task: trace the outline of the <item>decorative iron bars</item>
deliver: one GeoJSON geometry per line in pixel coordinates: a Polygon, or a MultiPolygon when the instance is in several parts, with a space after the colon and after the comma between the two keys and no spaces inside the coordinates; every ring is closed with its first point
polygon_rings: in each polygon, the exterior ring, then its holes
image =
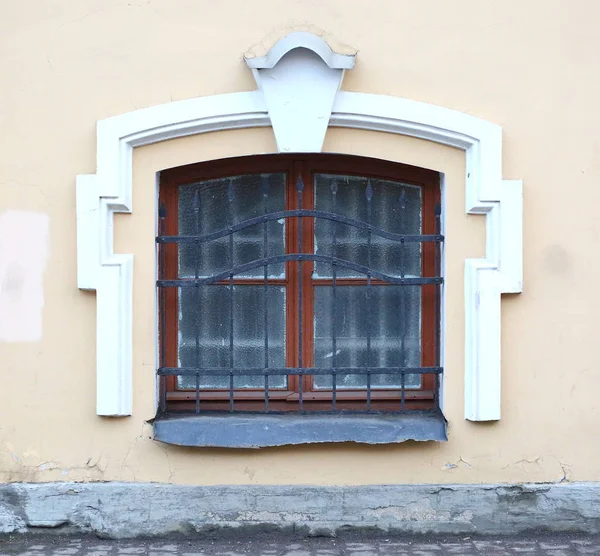
{"type": "MultiPolygon", "coordinates": [[[[237,195],[233,178],[228,182],[226,226],[206,233],[202,230],[201,199],[197,188],[191,202],[194,234],[166,235],[167,208],[162,203],[159,209],[159,235],[156,239],[159,254],[160,364],[157,372],[161,382],[160,412],[173,411],[168,398],[176,390],[189,402],[174,410],[197,413],[214,410],[234,412],[358,412],[362,413],[399,412],[416,409],[439,412],[440,354],[441,242],[439,204],[435,206],[435,234],[398,234],[373,224],[374,187],[368,178],[361,203],[364,221],[344,214],[337,206],[340,185],[337,179],[330,180],[328,210],[320,210],[311,198],[311,208],[306,208],[304,181],[299,176],[295,186],[295,209],[269,210],[269,180],[263,176],[261,188],[262,214],[236,222],[233,205],[237,195]],[[234,265],[235,242],[251,229],[263,236],[261,257],[234,265]],[[341,257],[340,228],[360,230],[365,257],[359,261],[341,257]],[[243,321],[250,312],[254,333],[240,341],[263,353],[260,359],[236,356],[236,319],[243,321]],[[217,244],[226,250],[230,269],[209,270],[203,260],[204,246],[217,244]],[[167,337],[183,339],[180,330],[175,330],[186,317],[189,321],[185,363],[179,355],[167,355],[167,337]],[[393,247],[397,270],[375,268],[373,252],[381,242],[393,247]],[[360,339],[340,335],[349,306],[353,306],[355,325],[360,327],[360,339]],[[284,227],[284,253],[271,254],[270,242],[275,221],[284,227]],[[217,348],[208,346],[202,327],[218,328],[219,356],[205,358],[204,353],[217,348]],[[422,334],[427,326],[433,339],[428,365],[422,364],[422,334]],[[374,334],[383,313],[394,319],[393,334],[374,334]],[[319,254],[314,234],[319,225],[326,233],[329,253],[319,254]],[[316,365],[317,334],[329,327],[326,350],[321,349],[320,365],[316,365]],[[181,276],[182,251],[193,260],[193,275],[181,276]],[[428,245],[433,271],[424,275],[422,261],[424,246],[428,245]],[[167,271],[169,250],[177,262],[175,271],[167,271]],[[422,292],[427,287],[430,314],[426,317],[422,292]],[[331,269],[320,279],[313,280],[319,266],[331,269]],[[417,275],[406,273],[406,268],[415,266],[415,257],[421,272],[417,275]],[[270,268],[285,269],[282,277],[274,279],[270,268]],[[279,305],[274,302],[273,291],[287,298],[279,305]],[[351,361],[341,352],[352,351],[351,361]],[[212,303],[203,291],[212,291],[212,303]],[[314,291],[328,292],[318,298],[314,291]],[[414,347],[407,338],[412,332],[414,347]]],[[[408,202],[405,189],[398,200],[401,215],[408,202]]]]}

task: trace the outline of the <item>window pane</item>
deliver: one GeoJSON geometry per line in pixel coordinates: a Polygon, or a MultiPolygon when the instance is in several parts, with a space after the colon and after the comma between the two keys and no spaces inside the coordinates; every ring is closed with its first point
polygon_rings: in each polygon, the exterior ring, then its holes
{"type": "MultiPolygon", "coordinates": [[[[229,228],[229,224],[237,224],[264,214],[285,210],[285,173],[248,175],[217,179],[179,186],[178,211],[179,235],[202,235],[229,228]],[[199,208],[197,220],[194,208],[194,198],[197,192],[199,208]]],[[[233,233],[233,257],[230,251],[229,235],[200,245],[182,244],[179,249],[179,277],[194,277],[196,266],[200,277],[211,276],[228,270],[235,266],[264,258],[264,224],[261,223],[233,233]]],[[[283,220],[267,222],[268,242],[267,256],[282,255],[285,251],[285,225],[283,220]]],[[[269,277],[282,277],[284,273],[284,264],[269,265],[269,277]]],[[[236,275],[240,277],[263,277],[264,266],[236,275]]]]}
{"type": "MultiPolygon", "coordinates": [[[[314,351],[315,367],[334,367],[333,340],[333,323],[335,322],[336,349],[335,367],[390,367],[421,366],[421,287],[414,286],[335,286],[335,312],[332,286],[315,286],[314,317],[315,344],[314,351]],[[370,354],[367,347],[369,334],[371,339],[370,354]]],[[[366,377],[363,375],[338,375],[337,388],[366,388],[366,377]]],[[[376,388],[401,387],[400,376],[372,374],[371,387],[376,388]]],[[[332,388],[331,376],[317,376],[315,378],[315,388],[332,388]]],[[[405,384],[406,388],[419,388],[421,383],[420,375],[406,375],[405,384]]]]}
{"type": "MultiPolygon", "coordinates": [[[[370,251],[368,247],[368,232],[346,224],[322,219],[315,219],[315,252],[321,255],[332,256],[365,266],[389,275],[399,276],[403,270],[405,276],[421,276],[421,245],[417,243],[408,243],[403,246],[398,242],[372,234],[370,251]],[[332,244],[335,235],[335,252],[332,244]]],[[[370,224],[387,232],[399,234],[421,234],[422,203],[420,187],[403,183],[376,179],[370,179],[372,189],[371,212],[370,224]]],[[[367,189],[367,178],[324,174],[315,174],[315,206],[317,210],[336,213],[369,224],[369,213],[366,193],[367,189]],[[332,191],[332,181],[336,181],[337,189],[335,196],[332,191]]],[[[331,278],[331,265],[326,263],[315,263],[315,278],[331,278]]],[[[337,266],[337,277],[365,277],[356,271],[337,266]]]]}
{"type": "MultiPolygon", "coordinates": [[[[178,367],[205,367],[230,368],[230,286],[212,285],[198,288],[186,287],[179,288],[179,320],[178,367]],[[197,360],[196,333],[198,333],[199,350],[197,360]]],[[[233,286],[233,368],[265,367],[265,309],[268,322],[268,367],[285,367],[285,289],[278,286],[269,286],[265,304],[265,286],[233,286]]],[[[212,376],[202,375],[199,380],[202,388],[229,388],[229,378],[225,376],[212,376]]],[[[234,381],[235,388],[264,388],[263,376],[237,376],[234,381]]],[[[269,376],[269,388],[284,388],[288,382],[284,376],[269,376]]],[[[179,388],[195,388],[195,377],[178,377],[179,388]]]]}

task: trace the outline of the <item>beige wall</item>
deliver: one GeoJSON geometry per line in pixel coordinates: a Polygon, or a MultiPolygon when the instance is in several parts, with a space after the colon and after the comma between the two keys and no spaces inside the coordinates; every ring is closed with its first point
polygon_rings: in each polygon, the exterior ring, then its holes
{"type": "Polygon", "coordinates": [[[282,483],[353,484],[382,483],[600,480],[597,394],[600,383],[596,360],[599,263],[600,141],[596,134],[600,121],[600,75],[594,70],[600,41],[596,28],[600,7],[596,1],[382,0],[378,2],[344,0],[288,2],[284,13],[276,0],[217,2],[183,0],[125,1],[110,0],[11,2],[0,0],[0,288],[0,481],[101,480],[171,481],[178,483],[282,483]],[[504,178],[524,179],[525,293],[503,298],[503,419],[497,423],[470,423],[463,421],[463,258],[483,255],[483,217],[464,215],[464,156],[458,151],[417,140],[370,132],[330,129],[324,150],[386,158],[436,169],[446,173],[448,189],[446,411],[451,426],[449,443],[369,447],[338,445],[240,451],[183,449],[161,445],[150,440],[154,400],[153,259],[155,172],[163,168],[206,159],[273,151],[274,141],[270,129],[223,132],[181,139],[138,149],[134,156],[134,213],[116,218],[116,250],[135,253],[134,416],[116,420],[95,416],[95,294],[76,289],[75,175],[95,170],[95,121],[166,101],[255,88],[241,55],[248,50],[260,53],[282,35],[299,28],[322,32],[337,47],[358,49],[357,67],[346,74],[344,89],[406,97],[464,111],[504,126],[504,178]]]}

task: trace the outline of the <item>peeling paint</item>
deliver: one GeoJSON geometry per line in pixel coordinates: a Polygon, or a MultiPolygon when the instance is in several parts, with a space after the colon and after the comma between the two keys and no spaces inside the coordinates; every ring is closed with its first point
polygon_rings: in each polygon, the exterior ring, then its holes
{"type": "Polygon", "coordinates": [[[59,481],[68,476],[71,480],[84,481],[96,481],[105,479],[106,463],[103,452],[95,458],[90,457],[85,461],[72,464],[68,464],[58,459],[43,459],[36,450],[28,450],[17,453],[15,448],[8,442],[4,443],[0,440],[0,481],[10,483],[20,483],[44,481],[59,481]]]}
{"type": "Polygon", "coordinates": [[[448,470],[455,469],[461,466],[465,468],[472,468],[472,465],[467,461],[462,458],[462,456],[459,456],[459,459],[455,462],[447,462],[443,465],[441,469],[444,470],[448,470]]]}

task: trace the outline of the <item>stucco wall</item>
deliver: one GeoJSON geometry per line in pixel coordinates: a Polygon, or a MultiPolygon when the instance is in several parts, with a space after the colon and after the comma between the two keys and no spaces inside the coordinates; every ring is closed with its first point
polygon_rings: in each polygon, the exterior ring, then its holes
{"type": "Polygon", "coordinates": [[[600,144],[596,135],[600,78],[593,70],[600,42],[595,27],[600,7],[593,1],[482,2],[478,0],[373,2],[338,0],[322,3],[303,0],[287,4],[284,13],[279,2],[103,1],[12,3],[0,0],[0,288],[0,481],[107,480],[167,481],[197,484],[329,484],[497,482],[599,480],[596,391],[600,383],[595,365],[597,287],[600,271],[597,259],[600,144]],[[447,331],[445,411],[450,422],[449,443],[370,447],[343,445],[239,451],[181,449],[153,443],[147,421],[154,413],[154,230],[155,172],[163,168],[207,159],[274,151],[275,145],[270,129],[223,132],[171,141],[137,149],[134,155],[134,213],[116,219],[116,252],[134,253],[134,415],[128,418],[108,419],[95,416],[95,295],[76,289],[75,176],[95,170],[95,121],[171,100],[254,89],[254,82],[241,57],[247,49],[261,55],[276,39],[297,28],[323,33],[333,46],[358,49],[357,67],[346,74],[343,89],[405,97],[467,112],[504,126],[504,178],[524,179],[524,294],[503,297],[503,417],[499,423],[469,423],[462,420],[464,347],[463,259],[483,255],[484,229],[482,217],[464,215],[464,155],[458,151],[417,140],[370,132],[333,129],[327,133],[324,150],[386,158],[443,171],[447,180],[447,331]]]}

